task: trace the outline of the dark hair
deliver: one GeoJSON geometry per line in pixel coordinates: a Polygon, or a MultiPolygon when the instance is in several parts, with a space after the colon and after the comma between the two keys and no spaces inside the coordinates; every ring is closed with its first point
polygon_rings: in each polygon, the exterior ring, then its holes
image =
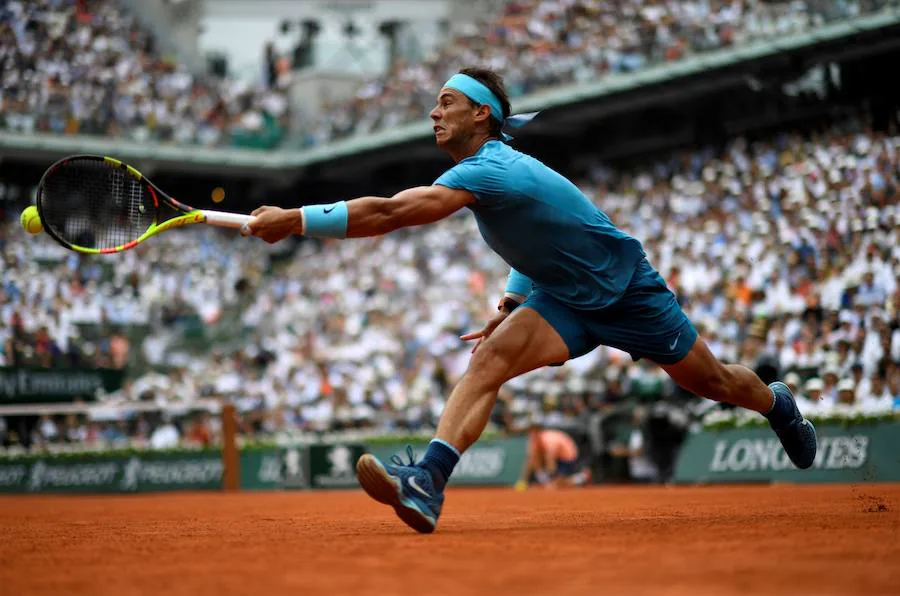
{"type": "MultiPolygon", "coordinates": [[[[460,70],[459,73],[469,76],[477,80],[483,84],[499,99],[503,112],[502,116],[504,119],[510,115],[511,108],[508,96],[504,84],[502,76],[490,69],[477,67],[468,67],[460,70]]],[[[502,123],[492,116],[490,119],[490,128],[489,133],[491,136],[500,137],[502,130],[502,123]]],[[[469,100],[472,105],[477,105],[473,101],[469,100]]]]}

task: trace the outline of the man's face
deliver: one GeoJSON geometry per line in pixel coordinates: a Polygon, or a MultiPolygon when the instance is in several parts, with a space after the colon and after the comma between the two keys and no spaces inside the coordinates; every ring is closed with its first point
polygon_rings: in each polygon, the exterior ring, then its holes
{"type": "Polygon", "coordinates": [[[465,95],[453,89],[443,88],[439,94],[436,107],[430,112],[437,145],[442,148],[451,147],[463,142],[473,134],[476,122],[485,120],[485,113],[490,119],[490,109],[486,106],[474,106],[465,95]]]}

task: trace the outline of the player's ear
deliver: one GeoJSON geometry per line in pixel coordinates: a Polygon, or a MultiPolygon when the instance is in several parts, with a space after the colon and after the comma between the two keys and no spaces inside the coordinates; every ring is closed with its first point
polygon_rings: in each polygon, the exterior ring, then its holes
{"type": "Polygon", "coordinates": [[[491,117],[490,106],[483,104],[479,106],[478,105],[475,114],[475,122],[483,122],[488,121],[491,117]]]}

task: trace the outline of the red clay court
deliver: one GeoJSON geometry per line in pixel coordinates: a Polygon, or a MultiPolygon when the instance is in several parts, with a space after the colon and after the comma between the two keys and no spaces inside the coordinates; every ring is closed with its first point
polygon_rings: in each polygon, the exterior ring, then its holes
{"type": "Polygon", "coordinates": [[[860,485],[705,487],[608,487],[583,490],[514,492],[510,489],[449,490],[446,512],[435,535],[421,536],[402,525],[389,509],[367,500],[362,491],[180,494],[93,497],[37,496],[0,498],[0,585],[4,594],[396,594],[400,595],[451,594],[457,596],[480,594],[897,594],[900,563],[900,485],[860,485]]]}

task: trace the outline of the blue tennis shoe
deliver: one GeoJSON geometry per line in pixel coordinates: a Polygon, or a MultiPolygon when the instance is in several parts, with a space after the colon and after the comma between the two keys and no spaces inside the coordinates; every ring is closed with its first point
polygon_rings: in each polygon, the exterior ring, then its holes
{"type": "Polygon", "coordinates": [[[783,382],[775,382],[768,385],[777,400],[782,400],[782,404],[788,408],[793,408],[793,417],[788,416],[788,423],[777,426],[770,420],[770,424],[778,437],[786,453],[797,468],[804,469],[811,467],[814,462],[817,451],[817,438],[816,431],[812,423],[803,417],[789,388],[783,382]]]}
{"type": "Polygon", "coordinates": [[[358,460],[356,468],[358,481],[367,494],[378,502],[392,506],[400,519],[412,528],[421,533],[430,533],[435,530],[444,499],[444,494],[435,489],[429,471],[414,464],[414,454],[411,446],[407,446],[407,451],[410,461],[406,465],[398,455],[391,456],[391,464],[385,464],[371,454],[365,454],[358,460]]]}

